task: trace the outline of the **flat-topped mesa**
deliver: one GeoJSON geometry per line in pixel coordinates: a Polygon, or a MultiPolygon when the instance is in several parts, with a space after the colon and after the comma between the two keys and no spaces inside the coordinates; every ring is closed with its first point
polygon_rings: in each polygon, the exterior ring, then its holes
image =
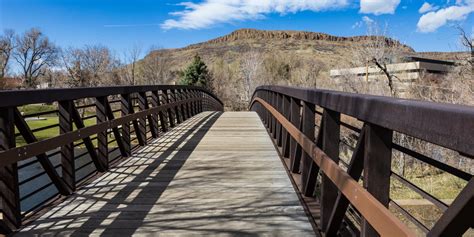
{"type": "MultiPolygon", "coordinates": [[[[287,39],[294,40],[314,40],[321,41],[344,42],[356,42],[373,41],[378,37],[382,37],[384,36],[360,36],[346,37],[336,36],[317,32],[297,31],[269,30],[245,29],[239,29],[227,35],[201,43],[188,46],[190,47],[204,45],[208,44],[223,43],[232,42],[242,40],[283,40],[287,39]]],[[[386,44],[390,46],[397,45],[408,48],[412,50],[410,47],[402,44],[398,41],[390,38],[385,37],[386,44]]]]}

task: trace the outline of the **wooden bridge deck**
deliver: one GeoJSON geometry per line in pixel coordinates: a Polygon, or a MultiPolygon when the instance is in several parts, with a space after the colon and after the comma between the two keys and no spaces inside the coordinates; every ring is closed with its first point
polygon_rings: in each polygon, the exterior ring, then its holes
{"type": "Polygon", "coordinates": [[[314,232],[296,194],[275,148],[257,114],[253,112],[204,112],[188,120],[143,148],[117,166],[77,192],[30,224],[24,227],[18,235],[129,235],[136,234],[168,236],[182,235],[191,236],[195,235],[232,236],[239,235],[260,236],[313,236],[314,232]]]}

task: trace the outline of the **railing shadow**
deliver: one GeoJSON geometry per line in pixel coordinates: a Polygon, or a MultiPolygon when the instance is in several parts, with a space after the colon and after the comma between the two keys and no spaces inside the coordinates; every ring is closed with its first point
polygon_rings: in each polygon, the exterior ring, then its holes
{"type": "MultiPolygon", "coordinates": [[[[93,183],[95,185],[87,185],[51,212],[50,218],[37,220],[26,228],[41,232],[29,234],[65,234],[73,236],[82,236],[91,235],[95,229],[102,229],[101,235],[115,235],[130,236],[140,227],[144,224],[145,218],[153,205],[142,205],[139,211],[133,213],[133,221],[129,222],[125,228],[121,229],[120,233],[114,232],[111,228],[121,224],[120,220],[126,219],[127,212],[120,212],[125,204],[130,203],[130,196],[140,200],[144,195],[146,203],[156,203],[187,159],[212,125],[220,116],[221,112],[213,112],[202,118],[192,118],[170,131],[162,138],[144,147],[131,157],[135,161],[127,160],[123,163],[127,166],[119,165],[93,183]],[[102,208],[92,213],[84,213],[88,210],[80,210],[83,215],[77,215],[75,208],[87,203],[89,207],[98,202],[103,202],[102,208]],[[105,191],[103,195],[110,195],[110,190],[121,189],[112,197],[99,198],[94,195],[89,195],[90,191],[97,190],[105,191]],[[69,209],[64,215],[65,218],[58,218],[57,213],[69,209]],[[108,221],[111,216],[115,217],[104,229],[104,222],[108,221]],[[75,205],[74,207],[64,208],[68,205],[75,205]],[[153,184],[159,181],[159,187],[153,184]],[[66,227],[58,230],[58,226],[66,227]],[[123,172],[116,172],[119,170],[126,170],[123,172]],[[133,176],[136,171],[141,172],[133,176]],[[85,222],[80,219],[87,219],[85,222]],[[153,173],[159,169],[158,173],[153,173]],[[143,180],[148,181],[143,184],[143,180]],[[144,169],[139,169],[144,166],[144,169]]],[[[28,235],[28,231],[18,233],[28,235]]]]}

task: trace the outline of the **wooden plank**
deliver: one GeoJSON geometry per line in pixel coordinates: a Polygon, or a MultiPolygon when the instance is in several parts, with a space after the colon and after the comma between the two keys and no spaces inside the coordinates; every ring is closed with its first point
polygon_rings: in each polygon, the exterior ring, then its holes
{"type": "Polygon", "coordinates": [[[90,184],[81,189],[25,228],[19,234],[25,235],[39,233],[55,235],[68,234],[92,235],[98,233],[105,235],[130,235],[149,232],[188,236],[205,234],[216,235],[222,234],[235,235],[278,235],[315,236],[314,231],[294,190],[278,154],[257,115],[253,112],[229,112],[221,113],[203,112],[185,121],[143,148],[137,153],[90,184]]]}

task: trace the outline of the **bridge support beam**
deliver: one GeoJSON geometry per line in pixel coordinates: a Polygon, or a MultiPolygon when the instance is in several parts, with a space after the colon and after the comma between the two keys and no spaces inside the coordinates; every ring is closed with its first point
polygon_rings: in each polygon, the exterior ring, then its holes
{"type": "MultiPolygon", "coordinates": [[[[98,159],[102,164],[104,169],[107,170],[109,169],[109,161],[108,157],[109,153],[108,148],[108,132],[106,131],[102,131],[97,134],[97,143],[98,159]]],[[[98,97],[96,99],[96,120],[97,124],[108,121],[107,120],[108,110],[109,109],[108,102],[108,101],[106,96],[98,97]]]]}
{"type": "MultiPolygon", "coordinates": [[[[21,223],[18,178],[18,174],[17,163],[9,165],[0,168],[0,212],[1,216],[0,223],[0,234],[8,234],[20,227],[21,223]]],[[[0,108],[0,151],[6,150],[15,147],[14,111],[14,108],[0,108]]]]}
{"type": "MultiPolygon", "coordinates": [[[[337,163],[339,162],[339,153],[340,131],[340,113],[338,112],[325,109],[323,115],[321,124],[320,129],[322,129],[322,149],[328,156],[332,160],[337,163]]],[[[329,221],[338,193],[338,189],[326,175],[322,174],[321,206],[321,228],[326,229],[328,225],[329,221]]]]}
{"type": "MultiPolygon", "coordinates": [[[[76,188],[75,167],[74,150],[74,146],[73,142],[68,143],[68,144],[61,146],[60,150],[61,152],[61,160],[62,174],[62,178],[70,191],[74,192],[76,188]]],[[[74,105],[72,101],[59,101],[59,124],[60,134],[65,134],[73,130],[73,118],[72,114],[74,109],[74,105]]]]}
{"type": "MultiPolygon", "coordinates": [[[[298,144],[294,138],[290,138],[290,171],[294,173],[299,173],[300,167],[300,162],[302,149],[300,145],[298,144]]],[[[291,123],[296,127],[300,129],[301,129],[300,105],[300,100],[295,99],[291,97],[291,103],[290,107],[291,111],[291,123]]]]}
{"type": "MultiPolygon", "coordinates": [[[[364,186],[367,190],[370,193],[384,206],[388,207],[389,201],[391,166],[392,142],[393,131],[387,129],[373,124],[366,124],[365,144],[364,155],[364,186]]],[[[375,229],[364,219],[362,223],[361,234],[363,236],[379,236],[375,229]]]]}
{"type": "MultiPolygon", "coordinates": [[[[124,152],[126,153],[126,157],[128,157],[131,155],[131,151],[130,122],[126,122],[128,123],[122,125],[122,139],[124,147],[124,152]]],[[[126,116],[130,114],[132,109],[132,104],[131,99],[129,94],[122,94],[121,97],[121,117],[126,116]]]]}

